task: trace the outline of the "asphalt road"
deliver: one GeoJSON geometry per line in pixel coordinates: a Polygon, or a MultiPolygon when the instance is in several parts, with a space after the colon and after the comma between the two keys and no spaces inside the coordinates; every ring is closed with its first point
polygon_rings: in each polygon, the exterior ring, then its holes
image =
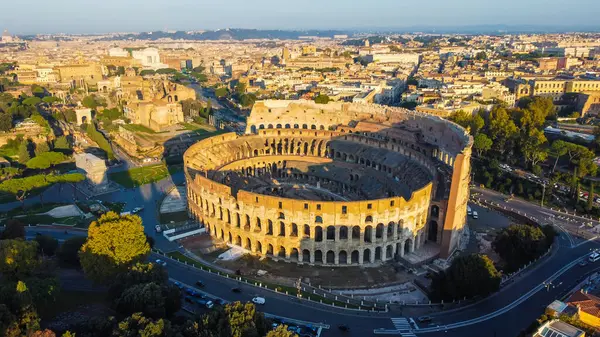
{"type": "MultiPolygon", "coordinates": [[[[515,336],[543,312],[544,307],[567,292],[584,276],[600,265],[591,264],[584,267],[578,266],[576,261],[600,246],[597,242],[578,240],[576,245],[563,233],[558,239],[558,248],[549,258],[521,276],[499,293],[471,307],[449,312],[442,312],[433,316],[432,329],[418,330],[413,333],[425,335],[482,336],[482,335],[515,336]],[[565,271],[561,276],[556,276],[557,271],[565,271]],[[552,283],[547,288],[543,285],[546,281],[552,283]],[[564,269],[572,263],[572,268],[564,269]],[[439,325],[441,331],[436,331],[439,325]]],[[[339,324],[345,324],[351,327],[350,336],[374,336],[374,330],[379,328],[394,329],[391,317],[401,317],[392,313],[379,314],[349,311],[305,302],[266,290],[244,285],[242,294],[233,294],[230,289],[238,285],[236,281],[186,267],[169,260],[167,268],[171,277],[188,284],[194,284],[196,280],[201,279],[207,284],[205,291],[230,301],[241,300],[249,300],[254,296],[259,295],[266,298],[268,302],[260,309],[269,313],[310,322],[329,324],[332,328],[323,332],[324,336],[347,336],[335,327],[339,324]]],[[[166,251],[177,249],[176,244],[169,242],[159,234],[155,233],[153,228],[157,218],[158,204],[163,196],[163,192],[175,183],[183,183],[183,173],[178,173],[160,182],[101,196],[97,199],[114,202],[126,202],[126,211],[138,206],[145,206],[141,214],[147,233],[155,237],[156,247],[166,251]]],[[[61,194],[57,189],[49,189],[44,199],[56,202],[72,202],[73,192],[64,187],[61,194]]],[[[36,231],[52,233],[56,237],[62,240],[71,235],[82,235],[81,232],[70,231],[67,235],[62,231],[53,231],[48,229],[30,228],[27,236],[34,235],[36,231]]],[[[528,212],[547,212],[538,206],[519,201],[515,203],[512,207],[528,212]]],[[[6,206],[0,204],[0,211],[6,206]]],[[[36,202],[32,200],[27,204],[36,202]]]]}

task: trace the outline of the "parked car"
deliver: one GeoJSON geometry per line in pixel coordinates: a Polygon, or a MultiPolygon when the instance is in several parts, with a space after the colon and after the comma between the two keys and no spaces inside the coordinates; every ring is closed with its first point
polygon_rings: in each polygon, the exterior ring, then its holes
{"type": "Polygon", "coordinates": [[[213,302],[209,300],[200,299],[196,301],[198,305],[204,306],[209,309],[210,309],[214,306],[213,302]]]}
{"type": "Polygon", "coordinates": [[[196,286],[203,288],[201,287],[205,287],[205,286],[204,282],[203,282],[199,280],[197,281],[196,281],[195,285],[196,283],[196,286]]]}
{"type": "Polygon", "coordinates": [[[419,323],[430,323],[432,321],[432,317],[430,316],[420,316],[422,317],[418,317],[418,319],[417,319],[419,323]]]}
{"type": "Polygon", "coordinates": [[[132,214],[136,214],[140,212],[145,208],[143,207],[135,207],[131,212],[132,214]]]}
{"type": "Polygon", "coordinates": [[[472,219],[478,219],[478,213],[477,211],[473,211],[472,217],[474,218],[472,219]]]}
{"type": "Polygon", "coordinates": [[[165,261],[158,259],[154,262],[156,262],[156,264],[158,264],[162,266],[166,266],[167,264],[165,261]]]}
{"type": "Polygon", "coordinates": [[[242,292],[241,288],[237,287],[236,288],[232,288],[231,291],[235,293],[240,293],[242,292]]]}
{"type": "Polygon", "coordinates": [[[183,290],[183,285],[179,282],[176,281],[172,283],[181,290],[182,288],[183,290]]]}
{"type": "Polygon", "coordinates": [[[155,224],[155,231],[159,233],[163,230],[162,229],[161,226],[157,224],[156,226],[155,224]]]}
{"type": "Polygon", "coordinates": [[[254,297],[252,300],[253,303],[261,305],[264,305],[266,301],[265,298],[261,297],[254,297]]]}
{"type": "Polygon", "coordinates": [[[199,293],[192,289],[186,288],[185,291],[185,293],[193,297],[202,298],[203,298],[203,295],[199,293]]]}

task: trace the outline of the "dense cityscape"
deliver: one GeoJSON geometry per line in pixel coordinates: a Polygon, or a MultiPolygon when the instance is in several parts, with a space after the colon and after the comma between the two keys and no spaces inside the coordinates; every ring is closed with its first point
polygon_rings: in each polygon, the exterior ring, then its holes
{"type": "Polygon", "coordinates": [[[6,28],[0,38],[0,336],[74,337],[139,336],[217,337],[444,336],[572,337],[600,336],[600,266],[600,177],[600,33],[547,28],[511,30],[469,28],[408,30],[336,29],[205,29],[98,33],[12,33],[6,28]]]}

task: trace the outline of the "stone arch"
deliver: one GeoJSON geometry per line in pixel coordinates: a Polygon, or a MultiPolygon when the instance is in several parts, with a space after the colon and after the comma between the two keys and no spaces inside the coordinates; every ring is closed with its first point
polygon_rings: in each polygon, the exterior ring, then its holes
{"type": "Polygon", "coordinates": [[[316,216],[315,219],[315,223],[323,223],[323,221],[321,216],[316,216]]]}
{"type": "Polygon", "coordinates": [[[292,248],[290,255],[290,259],[295,262],[299,261],[299,253],[297,248],[292,248]]]}
{"type": "Polygon", "coordinates": [[[225,238],[224,231],[222,228],[220,231],[220,239],[224,240],[223,239],[225,238]]]}
{"type": "Polygon", "coordinates": [[[228,235],[228,242],[231,244],[233,244],[233,241],[231,232],[229,232],[228,235]]]}
{"type": "Polygon", "coordinates": [[[383,223],[378,223],[376,227],[376,239],[384,238],[383,237],[384,227],[383,223]]]}
{"type": "Polygon", "coordinates": [[[392,245],[388,245],[386,248],[385,257],[386,260],[393,258],[393,247],[392,245]]]}
{"type": "Polygon", "coordinates": [[[280,221],[279,224],[279,231],[278,236],[282,236],[285,237],[286,235],[286,230],[284,222],[280,221]]]}
{"type": "Polygon", "coordinates": [[[351,258],[350,263],[353,264],[358,264],[360,263],[359,258],[359,254],[358,250],[353,250],[351,254],[351,258]]]}
{"type": "Polygon", "coordinates": [[[335,252],[331,250],[328,250],[326,254],[326,263],[329,264],[334,264],[335,262],[335,252]]]}
{"type": "Polygon", "coordinates": [[[257,253],[261,253],[262,255],[262,244],[258,239],[256,242],[255,248],[257,253]]]}
{"type": "Polygon", "coordinates": [[[364,242],[371,242],[372,240],[372,226],[369,225],[365,227],[364,234],[364,242]]]}
{"type": "Polygon", "coordinates": [[[251,133],[256,134],[257,132],[256,126],[255,125],[251,125],[250,130],[251,128],[251,133]]]}
{"type": "Polygon", "coordinates": [[[327,234],[326,239],[328,240],[335,241],[335,226],[328,226],[327,229],[327,234]]]}
{"type": "Polygon", "coordinates": [[[268,220],[267,229],[267,233],[265,234],[269,235],[273,235],[273,224],[271,220],[268,220]]]}
{"type": "Polygon", "coordinates": [[[272,244],[268,244],[267,249],[267,254],[273,255],[273,246],[272,244]]]}
{"type": "Polygon", "coordinates": [[[241,236],[238,235],[235,240],[235,245],[236,245],[240,247],[242,247],[242,241],[241,236]]]}
{"type": "Polygon", "coordinates": [[[260,231],[262,228],[261,221],[259,217],[256,217],[256,225],[257,231],[260,231]]]}
{"type": "Polygon", "coordinates": [[[302,260],[305,262],[310,262],[310,250],[306,249],[305,248],[302,252],[302,260]]]}
{"type": "Polygon", "coordinates": [[[293,223],[291,225],[291,231],[290,236],[295,237],[299,236],[298,235],[298,228],[297,224],[293,223]]]}
{"type": "Polygon", "coordinates": [[[321,226],[317,226],[313,229],[315,229],[315,234],[314,236],[315,242],[322,242],[323,238],[323,231],[321,226]]]}
{"type": "Polygon", "coordinates": [[[346,226],[340,226],[339,229],[339,239],[342,240],[348,240],[348,227],[346,226]]]}
{"type": "Polygon", "coordinates": [[[285,128],[288,129],[290,129],[290,124],[288,123],[289,124],[285,124],[285,128]]]}
{"type": "Polygon", "coordinates": [[[371,215],[367,215],[365,219],[365,223],[369,223],[373,222],[373,217],[371,215]]]}
{"type": "Polygon", "coordinates": [[[370,263],[371,261],[371,250],[368,248],[366,248],[363,253],[363,263],[370,263]]]}
{"type": "Polygon", "coordinates": [[[244,248],[250,251],[252,251],[252,244],[250,238],[246,238],[246,242],[244,248]]]}
{"type": "Polygon", "coordinates": [[[285,258],[286,256],[286,250],[284,246],[280,246],[278,252],[278,257],[282,257],[285,258]]]}
{"type": "Polygon", "coordinates": [[[305,224],[304,227],[304,237],[310,237],[310,226],[307,224],[305,224]]]}
{"type": "Polygon", "coordinates": [[[408,254],[412,252],[412,244],[413,242],[411,238],[405,240],[404,249],[404,254],[408,254]]]}
{"type": "Polygon", "coordinates": [[[314,254],[314,259],[315,263],[323,263],[322,251],[320,250],[316,250],[314,254]]]}
{"type": "Polygon", "coordinates": [[[339,264],[348,264],[347,258],[347,254],[346,251],[342,250],[341,250],[338,255],[338,260],[339,264]]]}
{"type": "Polygon", "coordinates": [[[390,222],[387,227],[387,232],[386,236],[388,240],[392,240],[393,238],[393,232],[395,224],[392,222],[390,222]]]}
{"type": "Polygon", "coordinates": [[[432,219],[429,223],[428,232],[428,240],[433,242],[437,242],[438,226],[438,225],[437,221],[433,220],[432,219]]]}
{"type": "Polygon", "coordinates": [[[353,226],[352,229],[352,240],[359,240],[360,238],[360,226],[353,226]]]}
{"type": "Polygon", "coordinates": [[[381,261],[382,259],[382,248],[379,246],[378,245],[375,249],[375,261],[381,261]]]}
{"type": "Polygon", "coordinates": [[[436,205],[432,205],[431,208],[430,213],[431,217],[438,218],[439,216],[439,211],[440,211],[438,206],[436,205]]]}

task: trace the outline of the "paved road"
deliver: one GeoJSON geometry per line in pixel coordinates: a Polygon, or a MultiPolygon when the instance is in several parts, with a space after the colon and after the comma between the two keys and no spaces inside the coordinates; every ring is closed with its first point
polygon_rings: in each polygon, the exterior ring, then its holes
{"type": "MultiPolygon", "coordinates": [[[[480,336],[482,331],[490,332],[490,336],[495,331],[498,336],[515,336],[541,314],[545,306],[571,288],[583,276],[597,267],[596,265],[578,266],[576,261],[600,246],[597,242],[580,240],[574,245],[570,238],[563,234],[558,239],[558,248],[550,258],[530,272],[524,274],[500,293],[491,297],[476,305],[468,308],[434,315],[433,326],[450,327],[449,331],[418,330],[414,333],[431,335],[480,336]],[[543,282],[550,282],[554,284],[546,290],[543,282]],[[554,276],[558,271],[565,271],[561,276],[554,276]],[[479,321],[483,314],[485,320],[479,321]],[[572,268],[564,269],[572,264],[572,268]]],[[[230,291],[238,282],[203,272],[189,269],[174,262],[169,262],[168,269],[171,277],[192,285],[199,278],[207,283],[206,291],[228,300],[248,300],[256,294],[263,296],[268,300],[263,311],[282,316],[331,325],[333,328],[324,332],[324,336],[343,336],[335,327],[339,324],[348,324],[351,328],[351,335],[360,336],[369,336],[374,334],[374,330],[379,328],[394,329],[391,318],[402,316],[394,313],[381,314],[352,312],[301,302],[280,294],[276,294],[266,290],[245,286],[242,295],[235,294],[230,291]]],[[[178,249],[175,245],[153,231],[153,227],[156,222],[159,203],[165,190],[171,186],[183,182],[183,173],[180,172],[160,182],[101,196],[100,200],[116,202],[127,202],[126,210],[139,206],[144,206],[144,210],[140,213],[145,225],[147,233],[155,237],[157,248],[164,250],[178,249]]],[[[73,192],[64,189],[60,195],[56,189],[50,189],[44,199],[67,202],[72,199],[73,192]],[[51,198],[50,194],[57,198],[51,198]]],[[[538,206],[519,201],[512,205],[528,212],[547,212],[538,206]]],[[[63,239],[75,233],[65,234],[61,231],[56,231],[59,238],[63,239]]],[[[491,193],[489,198],[502,198],[491,193]]],[[[41,231],[36,228],[31,231],[41,231]]]]}

